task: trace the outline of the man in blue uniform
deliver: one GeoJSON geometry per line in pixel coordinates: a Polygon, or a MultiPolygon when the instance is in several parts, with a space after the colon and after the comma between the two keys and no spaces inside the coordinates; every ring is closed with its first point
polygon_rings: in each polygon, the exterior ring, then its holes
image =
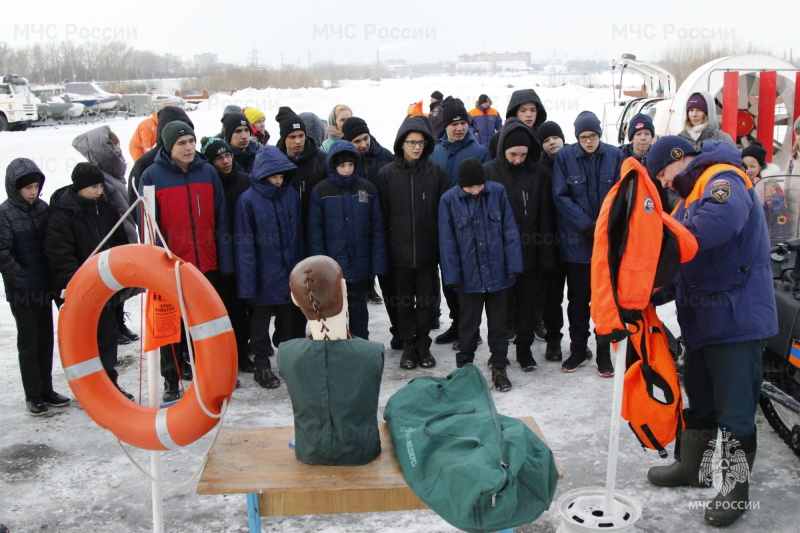
{"type": "Polygon", "coordinates": [[[666,135],[653,145],[646,159],[647,172],[678,193],[682,200],[673,215],[696,237],[699,247],[694,259],[681,265],[672,290],[668,289],[664,300],[675,297],[679,323],[686,347],[685,387],[689,406],[684,412],[686,426],[680,438],[680,459],[668,467],[651,467],[647,477],[654,485],[669,487],[688,485],[706,487],[713,484],[720,494],[706,507],[705,520],[711,525],[726,526],[735,521],[749,505],[749,474],[756,454],[756,428],[754,420],[762,378],[762,356],[765,340],[778,332],[777,317],[769,258],[769,242],[764,217],[750,180],[741,170],[741,157],[735,146],[719,141],[706,141],[699,153],[686,138],[666,135]],[[722,432],[719,458],[726,466],[720,471],[713,458],[718,432],[722,432]]]}

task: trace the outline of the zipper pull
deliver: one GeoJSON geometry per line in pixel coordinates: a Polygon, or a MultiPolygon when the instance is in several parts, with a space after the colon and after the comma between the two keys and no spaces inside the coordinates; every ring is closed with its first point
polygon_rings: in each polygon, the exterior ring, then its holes
{"type": "Polygon", "coordinates": [[[425,192],[423,192],[422,199],[425,200],[425,192]]]}
{"type": "Polygon", "coordinates": [[[201,204],[199,194],[195,197],[197,198],[198,212],[198,217],[202,216],[201,211],[201,204]]]}
{"type": "Polygon", "coordinates": [[[492,503],[491,505],[493,508],[496,507],[496,498],[497,494],[495,493],[493,493],[492,496],[492,503]]]}

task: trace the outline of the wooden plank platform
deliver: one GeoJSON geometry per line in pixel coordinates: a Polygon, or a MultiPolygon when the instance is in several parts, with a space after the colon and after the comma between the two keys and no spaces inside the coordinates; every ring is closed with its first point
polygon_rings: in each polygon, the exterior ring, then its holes
{"type": "MultiPolygon", "coordinates": [[[[211,449],[197,487],[198,494],[259,494],[260,516],[273,516],[373,512],[423,509],[428,508],[406,484],[398,461],[395,456],[387,424],[379,423],[382,452],[377,459],[364,466],[333,466],[307,465],[297,460],[293,449],[289,448],[289,441],[294,438],[294,427],[250,428],[222,428],[211,449]]],[[[541,432],[532,417],[519,418],[543,439],[541,432]]],[[[563,477],[560,465],[558,477],[563,477]]]]}

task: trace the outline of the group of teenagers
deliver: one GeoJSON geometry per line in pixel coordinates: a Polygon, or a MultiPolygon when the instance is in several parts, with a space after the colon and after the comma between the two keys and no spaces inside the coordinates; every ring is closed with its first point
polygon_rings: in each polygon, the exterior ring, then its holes
{"type": "MultiPolygon", "coordinates": [[[[429,112],[404,118],[389,151],[371,134],[367,122],[342,104],[332,110],[327,131],[317,115],[278,108],[279,139],[272,147],[261,110],[228,106],[221,119],[222,132],[198,140],[191,120],[182,109],[168,106],[142,123],[130,145],[142,145],[128,179],[118,139],[106,125],[81,134],[72,144],[89,160],[74,166],[71,184],[52,193],[49,206],[40,197],[46,177],[31,159],[17,158],[6,169],[7,200],[0,206],[0,264],[8,301],[17,324],[19,360],[28,411],[35,416],[68,404],[70,399],[52,390],[52,305],[78,268],[94,251],[136,241],[139,211],[110,233],[134,200],[150,186],[155,190],[156,221],[170,250],[205,274],[226,305],[237,340],[239,368],[266,389],[281,385],[268,359],[283,341],[306,337],[307,318],[292,301],[289,279],[294,267],[307,256],[326,255],[340,264],[346,284],[350,334],[368,340],[368,300],[376,298],[376,277],[391,325],[391,349],[402,350],[398,365],[404,369],[435,367],[432,343],[453,345],[457,367],[474,362],[482,314],[486,311],[492,382],[497,391],[509,391],[509,342],[514,339],[516,361],[525,373],[537,368],[531,348],[541,321],[546,360],[560,363],[563,372],[573,373],[595,356],[599,376],[613,376],[609,344],[596,340],[596,355],[589,348],[592,250],[598,214],[627,156],[642,161],[658,188],[661,203],[698,239],[699,251],[661,294],[660,301],[675,300],[686,350],[686,421],[673,466],[650,469],[649,480],[659,486],[696,485],[699,466],[718,429],[727,432],[752,468],[756,444],[754,417],[759,394],[763,342],[778,331],[769,260],[768,210],[785,199],[774,197],[768,209],[756,186],[766,165],[764,148],[754,145],[741,152],[717,124],[715,103],[708,93],[693,94],[687,103],[685,131],[656,140],[654,124],[647,114],[636,114],[626,127],[629,143],[619,148],[601,141],[601,121],[590,111],[581,112],[572,123],[577,144],[566,144],[562,128],[552,121],[534,89],[520,89],[512,93],[503,123],[488,112],[491,101],[480,96],[481,112],[469,113],[461,100],[433,92],[429,112]],[[452,324],[433,340],[443,295],[452,324]],[[563,299],[566,286],[569,356],[562,357],[563,299]]],[[[116,384],[116,344],[136,335],[125,327],[121,298],[105,303],[98,327],[98,344],[104,369],[116,384]]],[[[160,349],[165,403],[181,397],[181,379],[191,379],[185,339],[160,349]]],[[[742,512],[731,505],[706,510],[706,520],[719,526],[734,522],[742,512]]],[[[746,482],[722,498],[747,500],[746,482]]]]}

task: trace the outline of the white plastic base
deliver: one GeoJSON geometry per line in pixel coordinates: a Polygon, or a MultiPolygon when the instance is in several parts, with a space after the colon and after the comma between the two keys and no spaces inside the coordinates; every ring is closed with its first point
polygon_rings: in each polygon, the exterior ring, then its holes
{"type": "Polygon", "coordinates": [[[614,507],[612,512],[606,512],[606,493],[604,488],[596,487],[594,488],[583,488],[570,491],[562,495],[557,502],[557,508],[562,520],[556,533],[584,533],[602,531],[625,532],[633,531],[635,523],[641,518],[642,508],[636,500],[618,492],[614,493],[614,507]]]}

